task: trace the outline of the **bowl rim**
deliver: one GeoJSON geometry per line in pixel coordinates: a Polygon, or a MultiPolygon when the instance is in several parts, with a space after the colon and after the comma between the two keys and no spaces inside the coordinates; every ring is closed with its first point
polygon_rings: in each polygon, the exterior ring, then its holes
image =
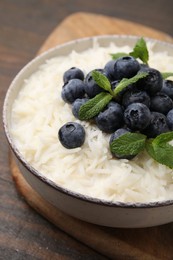
{"type": "MultiPolygon", "coordinates": [[[[29,164],[26,160],[22,155],[14,143],[13,139],[8,128],[7,118],[7,114],[8,100],[11,92],[15,87],[15,83],[26,70],[35,63],[46,56],[50,53],[60,49],[65,46],[69,46],[75,43],[79,44],[81,42],[97,39],[109,38],[116,39],[120,38],[125,39],[136,39],[136,40],[140,38],[140,36],[130,35],[118,35],[114,34],[112,35],[106,34],[108,35],[103,35],[88,37],[81,38],[69,41],[65,43],[57,45],[45,51],[38,55],[27,63],[17,74],[12,81],[6,93],[4,101],[2,114],[3,124],[5,135],[10,146],[17,159],[23,164],[26,169],[38,179],[42,181],[52,189],[56,190],[66,195],[85,202],[96,204],[109,207],[128,208],[138,208],[136,209],[145,208],[152,208],[168,206],[173,206],[173,199],[159,201],[140,203],[142,202],[124,202],[118,201],[114,202],[101,199],[75,192],[69,189],[63,187],[57,184],[45,176],[29,164]]],[[[146,41],[154,42],[163,45],[168,46],[173,49],[173,44],[169,42],[159,40],[147,37],[144,37],[146,41]]]]}

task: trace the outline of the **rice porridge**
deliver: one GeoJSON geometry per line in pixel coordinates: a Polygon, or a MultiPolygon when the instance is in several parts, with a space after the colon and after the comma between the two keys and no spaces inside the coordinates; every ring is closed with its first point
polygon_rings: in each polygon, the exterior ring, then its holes
{"type": "MultiPolygon", "coordinates": [[[[83,146],[73,149],[67,149],[62,146],[58,138],[58,131],[61,126],[68,122],[79,122],[73,115],[71,111],[71,106],[63,101],[61,97],[61,91],[63,84],[63,73],[71,67],[78,67],[84,71],[85,75],[90,71],[96,68],[103,68],[106,62],[110,60],[110,53],[123,52],[130,52],[131,50],[128,46],[118,47],[112,42],[109,47],[102,48],[95,42],[92,48],[80,53],[73,51],[70,55],[63,57],[55,57],[40,66],[39,70],[25,80],[23,87],[13,105],[12,112],[12,129],[11,131],[18,149],[25,159],[36,169],[48,178],[57,184],[70,190],[93,197],[115,202],[119,201],[124,202],[152,202],[173,199],[173,171],[169,168],[154,161],[146,152],[142,152],[132,160],[122,159],[114,159],[109,149],[109,141],[110,135],[102,132],[97,126],[85,121],[80,122],[85,128],[86,136],[83,146]]],[[[150,55],[149,64],[152,67],[161,71],[173,71],[173,57],[169,56],[166,52],[160,53],[153,53],[153,43],[147,42],[150,55]]]]}

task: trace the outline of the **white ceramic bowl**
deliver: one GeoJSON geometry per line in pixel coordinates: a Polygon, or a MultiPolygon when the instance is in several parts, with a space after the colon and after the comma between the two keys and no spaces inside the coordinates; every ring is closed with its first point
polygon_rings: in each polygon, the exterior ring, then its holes
{"type": "MultiPolygon", "coordinates": [[[[20,71],[11,84],[9,88],[5,99],[3,113],[3,119],[5,131],[9,144],[17,160],[20,170],[27,181],[32,187],[35,190],[45,199],[59,209],[70,215],[88,222],[106,226],[131,228],[136,227],[146,227],[164,224],[173,221],[173,199],[168,201],[140,204],[142,203],[112,203],[82,195],[76,193],[61,187],[62,186],[57,185],[48,179],[30,165],[26,161],[15,146],[13,139],[10,133],[11,121],[11,111],[12,105],[23,83],[24,79],[28,78],[46,60],[55,56],[68,55],[73,50],[80,52],[92,47],[93,42],[93,38],[86,38],[73,41],[56,47],[47,51],[34,59],[20,71]]],[[[107,46],[112,41],[117,42],[115,43],[120,46],[127,44],[133,47],[138,37],[128,36],[100,36],[96,38],[101,46],[107,46]]],[[[173,45],[156,40],[155,51],[163,51],[166,49],[173,56],[173,45]]]]}

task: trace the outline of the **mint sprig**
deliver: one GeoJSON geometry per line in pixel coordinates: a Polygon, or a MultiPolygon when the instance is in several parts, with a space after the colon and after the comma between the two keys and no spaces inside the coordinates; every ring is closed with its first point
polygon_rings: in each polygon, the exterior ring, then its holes
{"type": "Polygon", "coordinates": [[[129,78],[124,78],[119,82],[113,92],[110,82],[106,76],[101,73],[97,71],[93,71],[92,74],[93,78],[98,85],[103,89],[106,91],[107,91],[114,97],[115,97],[124,89],[130,85],[135,83],[139,80],[147,76],[149,74],[146,72],[141,72],[137,74],[133,77],[128,79],[129,78]]]}
{"type": "Polygon", "coordinates": [[[133,49],[133,51],[129,53],[129,54],[135,58],[139,58],[143,63],[148,64],[149,56],[149,54],[146,42],[143,38],[140,38],[136,43],[136,44],[133,49]]]}
{"type": "Polygon", "coordinates": [[[152,140],[148,140],[146,143],[146,149],[150,156],[158,162],[169,167],[169,168],[173,168],[173,146],[168,143],[173,139],[173,132],[169,132],[161,134],[154,139],[152,140]]]}
{"type": "Polygon", "coordinates": [[[167,166],[172,169],[173,167],[173,146],[168,143],[172,140],[173,140],[173,132],[168,132],[166,133],[160,134],[160,135],[153,139],[147,139],[147,136],[139,133],[127,133],[114,140],[110,145],[110,148],[112,152],[121,156],[137,155],[139,153],[143,150],[146,149],[146,150],[151,157],[156,161],[162,164],[167,166]]]}
{"type": "Polygon", "coordinates": [[[93,98],[86,102],[85,104],[80,107],[79,114],[79,119],[82,120],[87,120],[92,118],[101,112],[105,107],[111,100],[113,97],[113,96],[106,92],[101,92],[101,93],[97,95],[93,98]]]}
{"type": "Polygon", "coordinates": [[[137,59],[138,57],[143,63],[148,64],[149,56],[149,54],[146,42],[144,39],[145,38],[140,38],[136,43],[133,49],[130,53],[118,52],[120,53],[112,53],[110,54],[113,60],[114,58],[115,60],[124,56],[132,56],[137,59]]]}
{"type": "Polygon", "coordinates": [[[170,77],[173,77],[173,72],[162,72],[161,74],[163,79],[166,79],[170,77]]]}
{"type": "Polygon", "coordinates": [[[126,78],[123,79],[119,82],[114,90],[114,96],[117,96],[118,94],[119,93],[128,86],[137,82],[138,80],[143,78],[147,76],[149,74],[146,72],[141,72],[137,74],[133,77],[128,79],[126,78]]]}
{"type": "Polygon", "coordinates": [[[116,97],[118,94],[119,93],[128,86],[135,83],[140,79],[145,77],[149,74],[146,72],[141,72],[137,74],[133,77],[128,79],[129,78],[124,78],[119,82],[113,92],[110,82],[107,77],[98,71],[93,71],[92,74],[92,76],[95,81],[100,87],[106,91],[107,91],[114,97],[116,97]]]}
{"type": "Polygon", "coordinates": [[[125,79],[125,78],[120,81],[114,90],[115,91],[112,90],[111,85],[107,77],[97,71],[93,71],[92,75],[95,81],[100,87],[106,91],[107,92],[102,92],[94,97],[81,106],[79,110],[79,119],[82,120],[87,120],[92,118],[99,114],[114,97],[115,99],[117,95],[124,89],[131,84],[135,83],[140,79],[145,77],[149,74],[145,72],[143,72],[139,73],[135,76],[129,79],[125,79]]]}
{"type": "Polygon", "coordinates": [[[136,155],[143,150],[144,150],[145,146],[146,138],[148,138],[144,135],[139,133],[126,133],[113,141],[110,145],[110,151],[121,156],[136,155]]]}
{"type": "Polygon", "coordinates": [[[110,92],[111,95],[113,95],[113,93],[110,82],[107,77],[98,71],[96,71],[96,70],[92,72],[92,76],[95,81],[97,84],[99,86],[106,91],[110,92]]]}

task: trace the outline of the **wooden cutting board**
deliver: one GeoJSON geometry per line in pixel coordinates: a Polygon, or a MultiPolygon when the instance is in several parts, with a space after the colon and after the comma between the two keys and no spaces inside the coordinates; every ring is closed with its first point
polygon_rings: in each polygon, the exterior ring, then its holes
{"type": "MultiPolygon", "coordinates": [[[[13,158],[12,154],[10,154],[10,166],[14,180],[19,191],[25,198],[28,204],[55,225],[75,238],[104,255],[113,259],[173,259],[173,244],[172,240],[173,230],[173,223],[157,227],[138,229],[124,229],[101,227],[78,220],[67,215],[53,207],[35,192],[26,182],[20,172],[13,158]]],[[[147,27],[134,23],[114,18],[104,17],[106,16],[84,13],[76,13],[66,18],[51,34],[40,49],[39,54],[49,48],[61,43],[78,38],[96,35],[107,34],[129,34],[142,36],[146,36],[171,42],[173,41],[171,37],[163,33],[147,27]]]]}

